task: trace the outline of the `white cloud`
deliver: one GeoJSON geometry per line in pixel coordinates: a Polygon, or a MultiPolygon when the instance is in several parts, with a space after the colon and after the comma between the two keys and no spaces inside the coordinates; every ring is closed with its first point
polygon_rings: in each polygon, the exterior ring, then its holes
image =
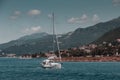
{"type": "Polygon", "coordinates": [[[33,27],[27,28],[22,31],[23,33],[28,34],[36,33],[41,31],[41,26],[35,26],[33,27]]]}
{"type": "Polygon", "coordinates": [[[78,17],[75,18],[73,17],[69,19],[68,18],[68,23],[73,23],[71,24],[78,23],[83,23],[87,22],[88,18],[86,14],[83,14],[80,18],[78,17]]]}
{"type": "Polygon", "coordinates": [[[15,20],[16,19],[20,16],[21,12],[19,11],[13,11],[15,12],[11,15],[13,16],[10,16],[10,20],[11,19],[15,20]]]}
{"type": "Polygon", "coordinates": [[[82,23],[86,23],[88,20],[88,16],[85,14],[83,14],[80,19],[81,24],[82,23]]]}
{"type": "Polygon", "coordinates": [[[80,17],[73,17],[67,20],[69,21],[66,22],[73,24],[80,24],[82,25],[85,24],[83,25],[88,24],[95,24],[100,22],[100,17],[96,14],[95,14],[91,17],[89,17],[85,14],[84,14],[80,17]]]}
{"type": "Polygon", "coordinates": [[[86,14],[83,14],[81,18],[81,20],[87,20],[88,18],[86,14]]]}
{"type": "Polygon", "coordinates": [[[97,23],[100,22],[100,17],[96,14],[94,14],[92,19],[93,23],[97,23]]]}
{"type": "Polygon", "coordinates": [[[112,0],[114,6],[116,6],[120,5],[120,0],[112,0]]]}
{"type": "Polygon", "coordinates": [[[32,16],[33,16],[41,14],[41,11],[36,9],[32,10],[31,10],[27,13],[32,16]]]}
{"type": "MultiPolygon", "coordinates": [[[[32,9],[34,10],[31,10],[27,12],[29,14],[27,15],[33,16],[41,14],[41,11],[37,9],[32,9]]],[[[19,16],[20,18],[21,12],[22,11],[14,11],[10,17],[10,19],[13,19],[14,20],[18,18],[19,16]]]]}
{"type": "Polygon", "coordinates": [[[41,27],[39,26],[35,27],[31,27],[31,31],[36,32],[40,31],[41,27]]]}
{"type": "Polygon", "coordinates": [[[77,23],[79,20],[79,18],[75,18],[73,17],[69,19],[68,22],[69,23],[77,23]]]}

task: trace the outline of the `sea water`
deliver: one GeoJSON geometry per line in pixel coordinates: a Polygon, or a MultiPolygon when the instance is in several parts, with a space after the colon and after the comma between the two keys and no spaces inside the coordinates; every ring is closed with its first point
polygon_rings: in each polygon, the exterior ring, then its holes
{"type": "Polygon", "coordinates": [[[62,69],[43,69],[40,64],[42,60],[43,59],[25,59],[9,58],[0,58],[0,80],[120,80],[120,62],[62,62],[62,69]]]}

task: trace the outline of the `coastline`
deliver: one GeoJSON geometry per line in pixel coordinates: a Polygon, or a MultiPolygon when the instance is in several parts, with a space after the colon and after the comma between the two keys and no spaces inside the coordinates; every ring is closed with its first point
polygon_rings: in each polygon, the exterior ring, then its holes
{"type": "MultiPolygon", "coordinates": [[[[99,57],[63,57],[62,56],[61,61],[60,60],[59,58],[55,59],[52,59],[57,62],[119,62],[120,62],[120,56],[106,56],[102,57],[103,56],[99,57]]],[[[0,57],[1,58],[12,58],[25,59],[34,59],[32,58],[26,58],[12,57],[0,57]]],[[[42,57],[41,56],[41,58],[42,58],[42,57]]],[[[44,58],[45,58],[45,57],[44,56],[44,58]]],[[[39,57],[39,59],[40,59],[40,58],[39,57]]]]}
{"type": "MultiPolygon", "coordinates": [[[[109,57],[67,57],[61,58],[61,61],[64,62],[120,62],[120,56],[111,56],[109,57]]],[[[55,59],[55,61],[59,62],[60,60],[59,59],[55,59]]]]}

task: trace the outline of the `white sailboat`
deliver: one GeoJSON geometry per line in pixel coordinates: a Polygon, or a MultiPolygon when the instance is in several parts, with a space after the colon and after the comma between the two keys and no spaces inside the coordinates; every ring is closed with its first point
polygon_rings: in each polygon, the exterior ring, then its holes
{"type": "MultiPolygon", "coordinates": [[[[47,59],[43,60],[42,64],[41,64],[43,68],[52,68],[61,69],[62,65],[61,67],[61,63],[57,62],[54,61],[55,57],[56,56],[52,56],[47,59]]],[[[54,51],[54,46],[55,40],[56,38],[57,47],[59,55],[59,58],[61,62],[61,54],[60,53],[58,40],[57,36],[55,34],[54,21],[54,13],[52,14],[53,24],[53,53],[54,51]]]]}

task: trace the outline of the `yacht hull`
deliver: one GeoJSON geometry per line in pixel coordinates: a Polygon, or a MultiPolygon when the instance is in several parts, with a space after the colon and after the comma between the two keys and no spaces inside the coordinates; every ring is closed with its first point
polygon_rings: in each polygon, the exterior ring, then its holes
{"type": "Polygon", "coordinates": [[[52,63],[48,64],[42,64],[42,67],[45,68],[50,68],[61,69],[61,64],[59,63],[52,63]]]}

